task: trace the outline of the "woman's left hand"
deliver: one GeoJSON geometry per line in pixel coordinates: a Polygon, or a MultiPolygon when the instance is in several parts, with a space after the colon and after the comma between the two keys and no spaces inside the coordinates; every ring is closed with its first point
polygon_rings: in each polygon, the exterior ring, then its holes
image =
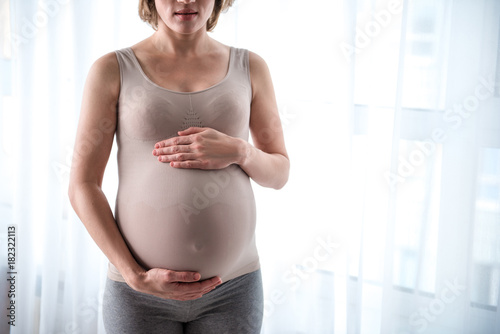
{"type": "Polygon", "coordinates": [[[167,139],[156,143],[153,151],[153,155],[158,157],[159,162],[168,163],[173,167],[180,168],[211,169],[222,169],[234,163],[238,163],[244,157],[245,153],[246,142],[240,139],[229,136],[211,128],[190,127],[190,128],[178,132],[179,136],[167,139]]]}

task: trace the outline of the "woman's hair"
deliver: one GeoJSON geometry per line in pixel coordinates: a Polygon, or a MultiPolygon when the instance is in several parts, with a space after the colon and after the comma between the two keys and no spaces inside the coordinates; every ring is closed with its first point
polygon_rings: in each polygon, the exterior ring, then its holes
{"type": "MultiPolygon", "coordinates": [[[[155,6],[155,0],[139,0],[139,15],[142,20],[150,24],[155,31],[158,27],[158,20],[159,16],[155,6]]],[[[215,0],[214,8],[212,13],[207,22],[207,31],[212,31],[216,25],[221,12],[226,10],[231,7],[235,0],[215,0]]]]}

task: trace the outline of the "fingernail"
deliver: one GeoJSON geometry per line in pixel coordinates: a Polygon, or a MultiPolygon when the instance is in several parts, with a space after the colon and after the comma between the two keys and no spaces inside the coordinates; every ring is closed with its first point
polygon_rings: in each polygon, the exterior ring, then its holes
{"type": "Polygon", "coordinates": [[[153,150],[153,155],[157,155],[157,151],[155,150],[153,150]]]}
{"type": "Polygon", "coordinates": [[[194,277],[195,280],[199,280],[201,277],[201,275],[199,274],[195,274],[194,277]]]}

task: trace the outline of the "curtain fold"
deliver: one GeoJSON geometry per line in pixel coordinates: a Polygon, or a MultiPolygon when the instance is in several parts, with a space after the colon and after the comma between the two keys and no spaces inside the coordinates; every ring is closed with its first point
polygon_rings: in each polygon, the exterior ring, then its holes
{"type": "MultiPolygon", "coordinates": [[[[253,184],[257,203],[257,239],[265,290],[264,334],[315,334],[500,333],[500,2],[493,0],[321,0],[311,3],[295,0],[240,0],[224,15],[212,36],[226,44],[250,49],[265,58],[271,71],[291,162],[290,183],[278,192],[253,184]]],[[[72,210],[66,195],[74,139],[84,83],[90,66],[98,57],[146,38],[154,32],[137,17],[137,1],[2,0],[0,30],[0,160],[0,209],[2,246],[7,240],[7,226],[16,227],[16,327],[0,324],[0,331],[15,333],[103,333],[101,308],[107,261],[72,210]]],[[[116,152],[113,148],[104,179],[104,191],[113,209],[117,183],[116,152]]],[[[7,253],[2,251],[0,268],[7,273],[7,253]]],[[[2,309],[6,309],[10,298],[0,293],[2,309]]],[[[7,292],[6,280],[0,286],[7,292]]]]}
{"type": "MultiPolygon", "coordinates": [[[[480,206],[491,201],[479,198],[481,152],[486,144],[479,141],[486,128],[479,121],[480,117],[488,117],[499,111],[498,92],[494,92],[496,64],[498,56],[499,5],[492,1],[444,1],[437,3],[422,1],[401,1],[403,9],[385,28],[382,17],[389,17],[391,2],[375,1],[357,1],[356,42],[359,47],[351,62],[357,73],[352,102],[363,130],[354,125],[353,170],[359,172],[355,165],[362,164],[368,170],[358,189],[363,214],[356,223],[360,226],[358,257],[353,262],[360,267],[354,274],[357,283],[356,308],[349,319],[354,323],[349,333],[495,333],[496,325],[498,281],[492,282],[492,274],[484,271],[474,283],[470,276],[477,265],[473,249],[481,247],[473,237],[483,229],[479,224],[500,224],[499,208],[489,208],[487,217],[477,217],[480,206]],[[380,64],[396,69],[395,100],[374,95],[371,91],[387,90],[391,83],[380,76],[378,70],[364,65],[367,58],[376,62],[383,56],[390,60],[392,49],[398,52],[398,62],[380,64]],[[480,280],[487,284],[493,301],[485,304],[473,302],[480,280]],[[391,24],[397,24],[400,42],[384,43],[390,36],[391,24]],[[363,80],[369,81],[381,78],[388,86],[368,88],[363,80]],[[372,201],[383,207],[387,204],[388,212],[367,202],[372,201]],[[386,135],[388,129],[394,134],[390,140],[386,135]],[[376,44],[385,45],[375,52],[376,44]],[[379,183],[381,175],[387,184],[379,183]]],[[[500,139],[498,135],[489,144],[489,191],[493,199],[498,200],[498,151],[500,139]]],[[[491,253],[482,259],[489,268],[498,266],[498,258],[491,253]]],[[[497,253],[500,249],[497,236],[487,242],[497,253]]],[[[489,231],[498,234],[498,226],[489,231]]],[[[489,124],[497,129],[500,123],[489,124]]]]}

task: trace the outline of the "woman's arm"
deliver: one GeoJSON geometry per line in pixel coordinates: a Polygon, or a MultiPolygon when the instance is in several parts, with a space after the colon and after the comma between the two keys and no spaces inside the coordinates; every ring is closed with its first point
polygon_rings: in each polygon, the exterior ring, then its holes
{"type": "Polygon", "coordinates": [[[264,60],[254,53],[250,52],[250,71],[253,95],[251,108],[250,127],[254,146],[244,141],[239,160],[237,162],[244,171],[257,183],[263,186],[278,189],[282,188],[288,180],[290,164],[285,145],[283,133],[270,72],[264,60]]]}
{"type": "Polygon", "coordinates": [[[88,75],[84,91],[74,150],[72,166],[70,175],[69,194],[70,201],[75,211],[94,240],[108,258],[117,268],[126,279],[134,273],[139,273],[142,269],[133,258],[118,229],[107,200],[101,188],[104,171],[111,151],[116,125],[116,105],[120,88],[119,83],[119,71],[115,55],[109,54],[96,61],[91,68],[88,75]]]}
{"type": "Polygon", "coordinates": [[[224,168],[231,164],[238,164],[254,181],[263,186],[278,189],[282,188],[287,182],[289,173],[289,161],[285,146],[283,134],[270,73],[264,60],[255,54],[250,52],[250,72],[252,88],[252,98],[250,122],[250,129],[255,147],[243,139],[229,136],[213,129],[194,127],[178,132],[179,136],[156,143],[153,152],[160,162],[167,163],[176,168],[215,169],[224,168]]]}
{"type": "Polygon", "coordinates": [[[120,76],[118,62],[114,53],[110,53],[96,61],[90,70],[84,90],[82,105],[76,140],[70,177],[69,196],[72,206],[93,239],[110,261],[120,272],[129,286],[137,290],[166,298],[185,300],[199,297],[213,288],[221,280],[217,277],[207,281],[192,283],[179,283],[198,281],[200,273],[186,272],[177,272],[165,269],[153,269],[146,271],[137,263],[127,246],[118,228],[107,200],[101,188],[105,168],[111,151],[116,125],[116,110],[120,87],[120,76]]]}

